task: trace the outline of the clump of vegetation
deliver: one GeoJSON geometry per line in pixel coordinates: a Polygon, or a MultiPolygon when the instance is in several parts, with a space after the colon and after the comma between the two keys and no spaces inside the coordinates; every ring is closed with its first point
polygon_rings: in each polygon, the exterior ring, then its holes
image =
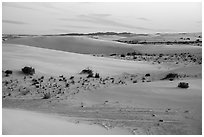
{"type": "Polygon", "coordinates": [[[35,74],[35,69],[34,68],[25,66],[26,67],[22,68],[22,71],[24,74],[31,75],[35,74]]]}
{"type": "Polygon", "coordinates": [[[7,70],[4,72],[8,75],[13,73],[12,70],[7,70]]]}
{"type": "Polygon", "coordinates": [[[83,69],[80,73],[81,74],[92,74],[93,72],[94,71],[89,68],[85,68],[87,69],[83,69]]]}
{"type": "Polygon", "coordinates": [[[89,73],[87,77],[88,78],[95,77],[93,76],[94,74],[93,73],[89,73]]]}
{"type": "Polygon", "coordinates": [[[112,53],[114,54],[110,54],[110,56],[116,56],[118,54],[112,53]]]}
{"type": "Polygon", "coordinates": [[[171,80],[179,77],[179,75],[175,73],[170,73],[168,74],[163,78],[161,80],[171,79],[171,80]]]}
{"type": "Polygon", "coordinates": [[[4,72],[6,77],[7,77],[13,73],[12,70],[7,70],[4,72]]]}
{"type": "Polygon", "coordinates": [[[99,73],[96,73],[95,76],[95,78],[100,78],[99,73]]]}
{"type": "Polygon", "coordinates": [[[180,82],[178,85],[179,88],[188,88],[189,86],[189,84],[185,82],[180,82]]]}
{"type": "Polygon", "coordinates": [[[133,83],[137,83],[137,80],[134,80],[133,83]]]}
{"type": "MultiPolygon", "coordinates": [[[[92,70],[88,68],[85,69],[80,72],[80,74],[88,74],[87,78],[94,77],[94,75],[93,70],[92,70]]],[[[99,77],[99,76],[98,72],[95,77],[99,77]]]]}
{"type": "Polygon", "coordinates": [[[43,99],[47,99],[51,98],[51,94],[49,93],[44,93],[42,100],[43,99]]]}
{"type": "Polygon", "coordinates": [[[149,77],[151,75],[148,73],[144,75],[146,76],[144,77],[149,77]]]}
{"type": "Polygon", "coordinates": [[[121,54],[121,57],[125,57],[125,55],[123,54],[121,54]]]}

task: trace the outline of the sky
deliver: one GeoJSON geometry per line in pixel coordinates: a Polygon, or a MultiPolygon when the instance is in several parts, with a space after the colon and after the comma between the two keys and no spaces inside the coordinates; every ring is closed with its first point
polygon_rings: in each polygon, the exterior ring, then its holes
{"type": "Polygon", "coordinates": [[[163,3],[159,2],[149,3],[151,2],[140,3],[142,2],[107,2],[109,3],[101,2],[79,2],[75,3],[71,2],[41,2],[43,3],[37,2],[2,2],[2,33],[9,34],[48,34],[71,33],[78,33],[103,32],[109,31],[120,32],[146,33],[169,32],[202,32],[202,6],[201,2],[180,2],[182,3],[174,2],[175,3],[167,2],[163,3]]]}

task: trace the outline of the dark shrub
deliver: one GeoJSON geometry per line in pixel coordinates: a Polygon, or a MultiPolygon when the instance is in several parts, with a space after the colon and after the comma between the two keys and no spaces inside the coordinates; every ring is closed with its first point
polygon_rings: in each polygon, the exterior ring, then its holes
{"type": "Polygon", "coordinates": [[[110,56],[116,56],[118,54],[112,53],[114,54],[110,54],[110,56]]]}
{"type": "Polygon", "coordinates": [[[134,80],[133,83],[137,83],[137,80],[134,80]]]}
{"type": "Polygon", "coordinates": [[[121,57],[125,57],[125,55],[123,54],[121,54],[121,57]]]}
{"type": "Polygon", "coordinates": [[[135,57],[134,55],[133,59],[137,59],[136,55],[135,57]]]}
{"type": "Polygon", "coordinates": [[[23,68],[22,67],[22,71],[24,74],[31,75],[35,74],[35,69],[31,67],[27,67],[27,66],[23,68]]]}
{"type": "Polygon", "coordinates": [[[79,73],[82,74],[90,74],[94,72],[90,69],[88,68],[87,68],[83,70],[79,73]]]}
{"type": "Polygon", "coordinates": [[[88,74],[87,78],[89,78],[93,77],[93,73],[89,73],[91,74],[88,74]]]}
{"type": "Polygon", "coordinates": [[[95,78],[100,78],[99,73],[96,73],[95,76],[95,78]]]}
{"type": "Polygon", "coordinates": [[[149,77],[151,75],[148,73],[144,76],[149,77]]]}
{"type": "Polygon", "coordinates": [[[130,56],[131,54],[132,53],[127,53],[127,56],[130,56]]]}
{"type": "Polygon", "coordinates": [[[12,70],[7,70],[5,71],[6,75],[12,74],[12,70]]]}
{"type": "Polygon", "coordinates": [[[178,78],[180,76],[178,74],[174,73],[170,73],[166,75],[167,76],[161,79],[162,80],[171,79],[178,78]]]}
{"type": "Polygon", "coordinates": [[[189,86],[189,84],[185,82],[180,82],[178,85],[179,88],[188,88],[189,86]]]}
{"type": "Polygon", "coordinates": [[[173,81],[175,79],[173,78],[169,78],[169,81],[173,81]]]}
{"type": "Polygon", "coordinates": [[[71,75],[70,80],[74,79],[74,76],[72,76],[71,75]]]}
{"type": "Polygon", "coordinates": [[[51,94],[49,93],[44,93],[44,95],[42,99],[47,99],[51,98],[51,94]]]}

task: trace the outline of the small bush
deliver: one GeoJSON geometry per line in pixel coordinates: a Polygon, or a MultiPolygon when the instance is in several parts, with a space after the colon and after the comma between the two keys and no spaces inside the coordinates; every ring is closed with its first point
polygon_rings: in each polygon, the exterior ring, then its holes
{"type": "Polygon", "coordinates": [[[121,54],[121,57],[125,57],[125,55],[123,54],[121,54]]]}
{"type": "Polygon", "coordinates": [[[179,88],[188,88],[189,86],[189,84],[185,82],[180,82],[178,85],[179,88]]]}
{"type": "Polygon", "coordinates": [[[7,70],[5,71],[6,75],[12,74],[13,73],[12,70],[7,70]]]}
{"type": "Polygon", "coordinates": [[[110,54],[110,56],[116,56],[118,54],[112,53],[114,54],[110,54]]]}
{"type": "Polygon", "coordinates": [[[90,74],[94,72],[90,69],[88,68],[87,68],[83,70],[79,73],[82,74],[90,74]]]}
{"type": "Polygon", "coordinates": [[[22,67],[22,71],[24,74],[31,75],[35,74],[35,69],[31,67],[27,67],[27,66],[23,68],[22,67]]]}
{"type": "Polygon", "coordinates": [[[145,77],[149,77],[150,75],[148,72],[145,76],[145,77]]]}
{"type": "Polygon", "coordinates": [[[88,74],[87,78],[95,77],[93,75],[93,73],[89,73],[91,74],[88,74]]]}
{"type": "Polygon", "coordinates": [[[137,83],[137,80],[134,80],[133,83],[137,83]]]}
{"type": "Polygon", "coordinates": [[[44,95],[42,99],[47,99],[51,98],[51,94],[49,93],[44,93],[44,95]]]}
{"type": "Polygon", "coordinates": [[[95,76],[95,78],[100,78],[99,73],[96,73],[95,76]]]}
{"type": "Polygon", "coordinates": [[[178,78],[180,76],[178,74],[174,73],[170,73],[168,74],[163,78],[160,80],[171,79],[178,78]]]}

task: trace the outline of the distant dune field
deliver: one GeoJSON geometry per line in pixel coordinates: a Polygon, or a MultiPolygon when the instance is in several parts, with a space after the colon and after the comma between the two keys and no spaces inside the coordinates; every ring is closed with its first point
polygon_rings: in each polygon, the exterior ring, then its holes
{"type": "MultiPolygon", "coordinates": [[[[77,53],[86,54],[104,54],[108,55],[113,53],[122,54],[127,54],[125,53],[136,51],[136,52],[154,54],[159,54],[164,53],[162,54],[186,53],[198,54],[201,55],[202,51],[202,47],[198,46],[186,45],[179,45],[175,44],[173,45],[157,44],[153,45],[153,44],[149,45],[143,44],[145,45],[135,44],[129,44],[113,41],[112,42],[112,38],[108,39],[104,36],[102,36],[98,37],[98,39],[86,37],[87,36],[40,36],[36,37],[29,37],[19,38],[8,40],[4,43],[14,44],[25,45],[36,47],[44,48],[77,53]]],[[[130,37],[120,40],[127,40],[136,39],[144,41],[146,38],[148,42],[149,41],[153,40],[160,41],[165,41],[168,37],[170,41],[174,40],[175,36],[165,34],[162,35],[156,36],[142,36],[130,37]]],[[[195,40],[195,37],[191,36],[194,37],[191,39],[195,40]]],[[[183,38],[183,35],[179,36],[183,38]]],[[[188,34],[186,37],[190,37],[188,34]]],[[[179,41],[178,37],[177,35],[177,38],[179,41]]]]}
{"type": "Polygon", "coordinates": [[[94,39],[86,37],[78,36],[44,36],[40,37],[29,37],[12,39],[5,42],[8,43],[13,44],[26,45],[36,47],[40,47],[42,48],[59,50],[64,51],[72,52],[76,53],[89,54],[106,54],[117,53],[122,54],[120,53],[125,53],[133,51],[132,47],[133,46],[122,43],[119,43],[111,41],[109,41],[94,39]]]}
{"type": "Polygon", "coordinates": [[[202,56],[202,47],[198,46],[184,45],[142,45],[138,44],[134,46],[134,48],[136,51],[140,51],[141,53],[156,54],[167,54],[184,53],[190,53],[198,56],[202,56]]]}

